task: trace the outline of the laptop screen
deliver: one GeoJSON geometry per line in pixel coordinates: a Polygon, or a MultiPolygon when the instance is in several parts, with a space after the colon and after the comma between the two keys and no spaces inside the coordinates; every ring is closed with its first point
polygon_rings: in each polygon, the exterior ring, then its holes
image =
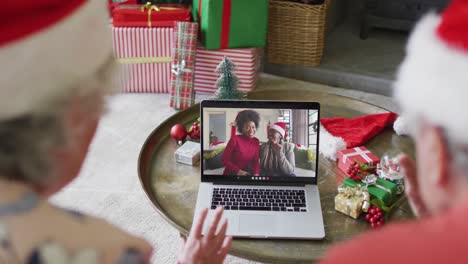
{"type": "Polygon", "coordinates": [[[317,180],[318,158],[319,104],[306,102],[245,101],[210,101],[202,101],[201,114],[201,139],[202,155],[201,159],[202,181],[250,182],[262,184],[270,182],[315,184],[317,180]]]}

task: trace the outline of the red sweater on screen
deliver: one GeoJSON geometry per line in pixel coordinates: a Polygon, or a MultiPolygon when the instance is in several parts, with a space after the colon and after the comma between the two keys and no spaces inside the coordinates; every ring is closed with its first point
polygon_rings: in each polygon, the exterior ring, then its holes
{"type": "Polygon", "coordinates": [[[229,141],[224,151],[223,155],[222,160],[225,166],[224,175],[230,175],[237,174],[239,170],[245,171],[253,175],[259,175],[259,152],[260,144],[258,139],[254,137],[252,138],[242,135],[233,135],[229,141]]]}
{"type": "Polygon", "coordinates": [[[448,211],[439,216],[430,218],[403,223],[390,223],[380,229],[373,230],[357,238],[355,238],[346,243],[333,247],[325,256],[321,264],[337,263],[354,264],[373,263],[371,264],[422,263],[468,263],[468,224],[466,217],[468,214],[468,200],[461,205],[448,211]]]}

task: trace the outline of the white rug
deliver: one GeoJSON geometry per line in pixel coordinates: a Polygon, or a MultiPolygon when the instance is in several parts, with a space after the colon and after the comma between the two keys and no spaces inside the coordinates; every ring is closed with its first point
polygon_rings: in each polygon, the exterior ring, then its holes
{"type": "MultiPolygon", "coordinates": [[[[176,111],[169,107],[169,96],[165,94],[123,94],[112,97],[109,101],[108,111],[103,117],[79,177],[62,191],[51,198],[52,202],[60,206],[71,208],[102,218],[133,234],[144,237],[155,247],[152,263],[175,263],[179,242],[178,232],[171,226],[153,209],[140,184],[137,173],[137,163],[139,152],[145,140],[152,130],[176,111]]],[[[230,256],[225,263],[255,263],[230,256]]],[[[197,96],[197,101],[208,96],[197,96]]]]}

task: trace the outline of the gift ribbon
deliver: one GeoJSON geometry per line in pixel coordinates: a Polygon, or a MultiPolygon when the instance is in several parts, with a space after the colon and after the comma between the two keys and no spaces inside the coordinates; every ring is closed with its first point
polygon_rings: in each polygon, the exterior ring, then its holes
{"type": "Polygon", "coordinates": [[[147,11],[148,13],[148,27],[152,27],[151,14],[153,9],[154,10],[158,12],[162,10],[185,10],[184,8],[170,7],[159,7],[156,5],[151,4],[151,2],[147,2],[146,4],[141,7],[141,11],[143,12],[147,11]]]}
{"type": "Polygon", "coordinates": [[[222,18],[222,27],[221,31],[220,48],[224,49],[228,48],[229,44],[229,40],[230,26],[231,16],[232,0],[224,0],[222,18]]]}
{"type": "Polygon", "coordinates": [[[171,57],[142,57],[140,58],[118,58],[117,61],[118,62],[122,64],[137,64],[156,63],[165,63],[173,61],[171,57]]]}
{"type": "Polygon", "coordinates": [[[378,184],[377,181],[377,176],[373,175],[369,175],[365,177],[361,180],[365,185],[366,183],[365,189],[369,188],[367,187],[370,186],[374,186],[387,192],[387,193],[392,194],[392,191],[384,186],[378,184]]]}
{"type": "Polygon", "coordinates": [[[186,68],[186,61],[184,60],[180,60],[182,61],[178,64],[176,64],[172,65],[172,73],[176,75],[176,84],[175,95],[176,99],[175,106],[178,110],[180,107],[181,101],[180,94],[180,90],[181,78],[184,72],[192,72],[192,70],[186,68]]]}
{"type": "MultiPolygon", "coordinates": [[[[229,42],[230,30],[231,22],[232,4],[232,0],[223,0],[222,18],[221,22],[221,26],[220,45],[219,49],[227,49],[229,46],[229,42]]],[[[203,0],[198,0],[198,21],[201,25],[202,8],[203,0]]],[[[200,37],[202,37],[201,34],[200,32],[200,37]]],[[[199,31],[202,32],[202,30],[199,31]]]]}
{"type": "Polygon", "coordinates": [[[349,215],[351,208],[351,201],[350,199],[356,196],[362,196],[363,200],[362,204],[361,205],[361,210],[365,212],[367,212],[370,206],[370,196],[366,189],[361,189],[361,185],[357,185],[355,188],[349,187],[338,187],[338,193],[343,195],[343,197],[347,199],[346,207],[346,214],[349,215]]]}
{"type": "Polygon", "coordinates": [[[356,156],[362,156],[369,164],[371,167],[373,164],[373,163],[372,159],[366,154],[371,153],[369,150],[362,151],[360,147],[356,147],[352,150],[355,150],[355,152],[349,153],[343,155],[343,163],[347,163],[346,162],[349,157],[356,156]]]}

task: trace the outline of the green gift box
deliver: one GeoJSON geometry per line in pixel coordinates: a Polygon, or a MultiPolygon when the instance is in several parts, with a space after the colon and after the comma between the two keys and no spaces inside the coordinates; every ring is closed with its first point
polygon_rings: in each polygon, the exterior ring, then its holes
{"type": "MultiPolygon", "coordinates": [[[[395,200],[397,191],[397,185],[389,181],[379,178],[378,177],[376,185],[372,185],[368,186],[368,191],[372,198],[373,197],[381,200],[388,206],[395,200]]],[[[366,184],[360,181],[358,183],[350,178],[346,178],[343,183],[343,187],[354,187],[358,184],[364,187],[366,184]]]]}
{"type": "Polygon", "coordinates": [[[253,47],[264,47],[266,44],[269,0],[193,0],[192,13],[193,19],[199,23],[201,40],[203,45],[206,49],[248,48],[253,47]]]}

